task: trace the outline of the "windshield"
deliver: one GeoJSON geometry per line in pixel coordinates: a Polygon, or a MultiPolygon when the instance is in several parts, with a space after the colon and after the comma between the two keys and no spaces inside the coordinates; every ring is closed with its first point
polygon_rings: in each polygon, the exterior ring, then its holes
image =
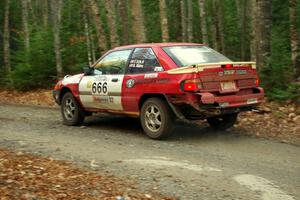
{"type": "Polygon", "coordinates": [[[230,59],[212,49],[206,46],[172,46],[168,47],[163,47],[163,49],[175,62],[179,67],[187,66],[197,64],[205,63],[209,63],[226,62],[231,61],[230,59]]]}

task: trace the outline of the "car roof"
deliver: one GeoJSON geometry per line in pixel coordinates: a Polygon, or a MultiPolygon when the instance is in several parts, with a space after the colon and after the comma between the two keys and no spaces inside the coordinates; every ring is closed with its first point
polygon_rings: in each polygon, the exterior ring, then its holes
{"type": "Polygon", "coordinates": [[[135,44],[122,46],[114,48],[113,50],[118,50],[131,48],[148,47],[158,47],[175,46],[197,46],[201,45],[202,46],[206,44],[194,43],[144,43],[142,44],[135,44]]]}

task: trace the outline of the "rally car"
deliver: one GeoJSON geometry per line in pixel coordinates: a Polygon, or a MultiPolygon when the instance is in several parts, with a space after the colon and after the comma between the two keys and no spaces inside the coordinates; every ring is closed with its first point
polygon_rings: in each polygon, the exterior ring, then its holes
{"type": "Polygon", "coordinates": [[[64,124],[69,125],[77,125],[82,123],[85,117],[97,112],[102,112],[116,114],[122,114],[134,117],[139,117],[144,131],[151,139],[159,139],[167,137],[172,133],[173,125],[176,119],[185,120],[206,120],[212,128],[224,130],[234,125],[239,112],[250,110],[263,101],[264,91],[259,85],[259,80],[254,62],[233,62],[228,58],[205,45],[193,43],[154,43],[148,44],[129,45],[115,48],[109,51],[91,66],[86,68],[83,73],[72,76],[67,75],[56,84],[53,93],[54,99],[61,107],[61,112],[64,124]]]}

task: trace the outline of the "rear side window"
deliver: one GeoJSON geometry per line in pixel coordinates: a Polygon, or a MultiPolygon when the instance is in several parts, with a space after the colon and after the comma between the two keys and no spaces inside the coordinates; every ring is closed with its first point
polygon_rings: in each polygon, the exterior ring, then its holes
{"type": "Polygon", "coordinates": [[[231,60],[214,50],[206,46],[171,46],[169,47],[163,47],[163,49],[176,63],[179,67],[187,66],[196,64],[209,63],[228,62],[232,61],[231,60]]]}
{"type": "Polygon", "coordinates": [[[128,67],[127,73],[133,74],[144,73],[154,72],[163,71],[163,69],[160,65],[152,49],[150,48],[136,48],[133,53],[130,61],[128,67]]]}

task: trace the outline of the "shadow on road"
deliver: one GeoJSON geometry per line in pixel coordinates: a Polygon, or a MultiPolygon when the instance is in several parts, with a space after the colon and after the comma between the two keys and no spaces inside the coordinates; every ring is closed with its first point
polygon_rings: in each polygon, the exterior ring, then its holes
{"type": "MultiPolygon", "coordinates": [[[[209,127],[205,121],[201,121],[196,123],[190,124],[179,121],[176,121],[174,128],[174,131],[172,135],[167,141],[185,140],[189,141],[190,140],[195,140],[216,139],[216,138],[220,139],[224,138],[225,139],[235,137],[237,136],[236,131],[232,130],[224,131],[215,131],[209,127]]],[[[84,125],[88,127],[99,129],[103,129],[120,132],[120,134],[125,133],[129,135],[136,136],[146,137],[142,129],[140,122],[138,118],[133,118],[122,116],[118,116],[106,115],[98,115],[92,116],[86,119],[84,125]]]]}

